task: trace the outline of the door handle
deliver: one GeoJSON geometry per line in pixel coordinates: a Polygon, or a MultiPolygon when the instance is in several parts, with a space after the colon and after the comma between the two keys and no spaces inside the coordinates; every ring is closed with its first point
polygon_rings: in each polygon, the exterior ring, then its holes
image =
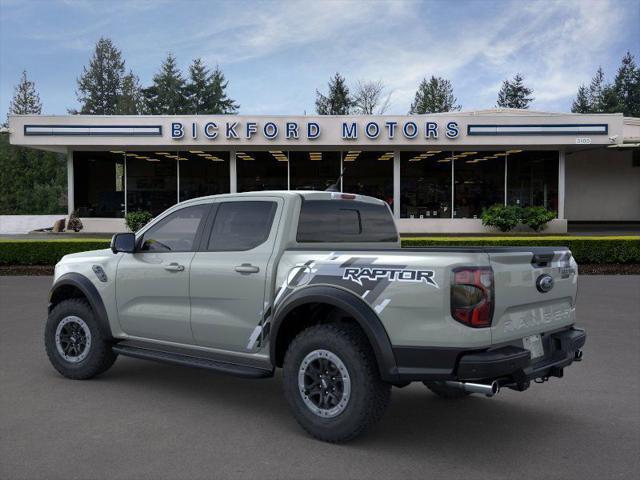
{"type": "Polygon", "coordinates": [[[174,262],[175,263],[171,263],[165,266],[164,269],[168,271],[172,271],[177,272],[184,271],[185,267],[184,266],[174,262]]]}
{"type": "Polygon", "coordinates": [[[236,272],[244,274],[258,273],[260,271],[259,267],[255,266],[252,265],[248,263],[244,263],[244,264],[239,265],[234,268],[236,272]]]}

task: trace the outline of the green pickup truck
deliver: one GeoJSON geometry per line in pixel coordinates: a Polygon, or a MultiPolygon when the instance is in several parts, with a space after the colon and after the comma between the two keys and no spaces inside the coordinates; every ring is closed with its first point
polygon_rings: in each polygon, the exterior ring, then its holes
{"type": "Polygon", "coordinates": [[[586,332],[574,327],[578,267],[567,248],[402,248],[388,204],[373,198],[337,192],[267,191],[205,197],[182,202],[163,213],[138,232],[114,234],[110,249],[67,255],[56,265],[45,332],[45,346],[50,361],[61,374],[71,379],[87,379],[107,371],[120,355],[197,367],[250,378],[266,378],[281,367],[285,397],[300,425],[316,439],[341,443],[357,437],[381,418],[390,400],[391,389],[419,381],[440,397],[454,399],[473,394],[496,395],[502,387],[524,392],[532,383],[563,376],[564,368],[581,358],[586,332]]]}

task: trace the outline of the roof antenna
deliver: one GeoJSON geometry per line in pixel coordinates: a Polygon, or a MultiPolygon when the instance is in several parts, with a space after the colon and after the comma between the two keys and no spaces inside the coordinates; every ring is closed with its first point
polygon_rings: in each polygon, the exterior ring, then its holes
{"type": "Polygon", "coordinates": [[[339,192],[341,191],[340,187],[340,183],[346,170],[346,167],[344,167],[340,175],[336,181],[336,182],[331,185],[324,190],[324,191],[329,192],[339,192]]]}

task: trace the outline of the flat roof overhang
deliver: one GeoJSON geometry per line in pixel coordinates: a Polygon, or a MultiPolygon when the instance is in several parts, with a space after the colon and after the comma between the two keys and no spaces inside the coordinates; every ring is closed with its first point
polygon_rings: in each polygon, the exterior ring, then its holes
{"type": "Polygon", "coordinates": [[[428,148],[443,149],[513,147],[544,149],[549,148],[580,148],[623,144],[627,120],[620,114],[549,114],[522,111],[460,112],[430,115],[332,116],[261,116],[239,115],[153,116],[101,116],[79,115],[57,116],[33,115],[8,117],[11,144],[59,152],[75,150],[149,150],[161,148],[175,150],[201,149],[216,150],[267,150],[271,149],[302,150],[412,150],[428,148]]]}

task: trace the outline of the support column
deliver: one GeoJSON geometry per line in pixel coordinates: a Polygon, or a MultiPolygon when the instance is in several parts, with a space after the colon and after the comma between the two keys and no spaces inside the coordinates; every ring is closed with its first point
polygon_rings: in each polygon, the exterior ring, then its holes
{"type": "Polygon", "coordinates": [[[454,212],[455,204],[454,206],[455,200],[455,160],[453,157],[453,152],[451,152],[451,219],[455,218],[454,212]]]}
{"type": "Polygon", "coordinates": [[[395,218],[400,218],[400,200],[401,196],[400,192],[401,186],[401,173],[400,154],[400,150],[394,150],[393,165],[393,212],[395,218]]]}
{"type": "Polygon", "coordinates": [[[70,215],[75,209],[74,174],[73,152],[70,148],[67,151],[67,192],[68,214],[70,215]]]}
{"type": "Polygon", "coordinates": [[[506,206],[508,201],[508,191],[507,193],[508,185],[508,154],[506,154],[504,158],[504,206],[506,206]]]}
{"type": "Polygon", "coordinates": [[[340,192],[343,192],[343,181],[344,165],[344,161],[343,159],[344,155],[344,151],[340,151],[340,192]]]}
{"type": "Polygon", "coordinates": [[[565,153],[565,149],[561,149],[559,152],[559,157],[558,184],[558,219],[565,219],[565,153]]]}
{"type": "Polygon", "coordinates": [[[237,193],[237,180],[236,157],[236,150],[232,150],[230,153],[230,193],[237,193]]]}
{"type": "Polygon", "coordinates": [[[127,155],[123,154],[124,158],[124,216],[125,218],[128,212],[128,203],[127,196],[128,198],[127,180],[128,176],[127,169],[127,155]]]}
{"type": "Polygon", "coordinates": [[[176,204],[180,203],[180,161],[179,159],[175,159],[176,163],[176,167],[177,179],[176,177],[177,183],[176,182],[177,192],[176,204]]]}

